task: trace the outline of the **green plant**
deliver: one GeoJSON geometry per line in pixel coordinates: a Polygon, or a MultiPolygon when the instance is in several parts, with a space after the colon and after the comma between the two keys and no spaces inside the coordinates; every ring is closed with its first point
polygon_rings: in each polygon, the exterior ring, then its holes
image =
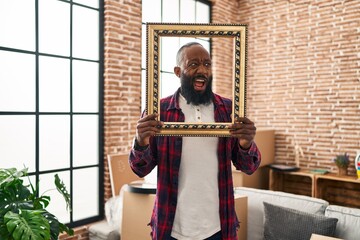
{"type": "MultiPolygon", "coordinates": [[[[38,192],[39,186],[39,181],[34,188],[29,178],[29,185],[24,185],[23,178],[24,176],[28,176],[26,168],[19,171],[15,168],[6,169],[0,168],[0,239],[3,240],[56,240],[61,232],[66,232],[70,235],[73,235],[73,230],[62,223],[52,214],[46,210],[51,200],[49,196],[43,195],[39,196],[38,192]]],[[[56,173],[54,183],[58,191],[65,199],[67,206],[67,210],[69,209],[70,197],[63,182],[59,178],[56,173]]]]}
{"type": "Polygon", "coordinates": [[[349,157],[350,156],[346,153],[342,155],[337,155],[333,160],[338,167],[341,168],[347,168],[350,162],[349,157]]]}

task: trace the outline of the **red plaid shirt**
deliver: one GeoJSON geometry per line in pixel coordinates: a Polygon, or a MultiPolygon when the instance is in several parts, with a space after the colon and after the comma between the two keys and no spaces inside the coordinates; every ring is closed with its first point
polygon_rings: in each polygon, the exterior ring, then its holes
{"type": "MultiPolygon", "coordinates": [[[[143,177],[149,173],[156,166],[158,166],[157,181],[157,195],[150,224],[152,228],[152,239],[163,240],[170,239],[176,208],[177,201],[178,181],[179,170],[181,158],[182,142],[182,137],[164,136],[157,136],[150,139],[150,147],[143,151],[136,151],[132,148],[129,158],[129,162],[132,169],[138,176],[143,177]]],[[[234,197],[232,175],[231,162],[233,162],[234,166],[247,174],[251,174],[256,170],[260,163],[261,159],[260,153],[254,142],[248,151],[241,150],[239,143],[237,138],[225,137],[220,137],[218,144],[219,173],[218,180],[219,187],[220,217],[222,237],[223,240],[236,240],[236,232],[239,225],[234,208],[234,197]]],[[[178,104],[179,90],[173,95],[161,100],[161,108],[160,119],[165,122],[184,122],[185,117],[178,104]]],[[[224,98],[214,94],[215,118],[215,122],[231,122],[231,117],[232,105],[231,100],[224,98]]]]}

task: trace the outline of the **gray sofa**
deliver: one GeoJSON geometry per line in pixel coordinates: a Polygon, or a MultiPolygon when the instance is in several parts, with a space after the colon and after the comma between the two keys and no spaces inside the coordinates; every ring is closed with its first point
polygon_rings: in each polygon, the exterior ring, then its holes
{"type": "MultiPolygon", "coordinates": [[[[235,187],[235,194],[247,195],[248,199],[248,210],[247,233],[247,239],[252,240],[260,240],[264,239],[264,233],[269,232],[267,224],[281,224],[281,218],[273,221],[274,222],[269,221],[269,211],[264,206],[264,202],[274,205],[284,207],[289,210],[299,212],[325,219],[337,219],[337,224],[335,220],[334,234],[333,237],[348,240],[360,240],[360,209],[331,205],[325,200],[299,195],[276,191],[258,189],[243,187],[235,187]]],[[[281,226],[276,226],[282,231],[286,231],[290,228],[289,224],[284,224],[281,226]]],[[[301,225],[300,220],[294,219],[296,222],[295,224],[297,229],[306,227],[301,225]]],[[[276,217],[282,216],[278,211],[274,211],[276,217]]],[[[313,222],[311,227],[317,227],[313,222]]]]}

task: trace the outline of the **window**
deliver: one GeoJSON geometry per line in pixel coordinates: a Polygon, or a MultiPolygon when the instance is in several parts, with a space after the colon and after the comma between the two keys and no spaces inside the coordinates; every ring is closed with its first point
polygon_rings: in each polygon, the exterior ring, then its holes
{"type": "MultiPolygon", "coordinates": [[[[145,97],[146,85],[146,26],[146,22],[181,23],[210,23],[211,19],[211,5],[210,1],[190,0],[142,0],[142,69],[142,110],[145,110],[146,95],[145,97]]],[[[170,37],[168,38],[162,38],[161,47],[161,76],[162,83],[161,96],[165,97],[174,93],[180,85],[180,82],[173,72],[173,69],[176,64],[176,53],[179,48],[186,43],[194,41],[201,43],[210,52],[210,38],[180,38],[170,37]]]]}
{"type": "Polygon", "coordinates": [[[53,176],[57,173],[64,182],[71,195],[72,203],[72,212],[67,212],[62,198],[54,191],[49,192],[51,200],[48,210],[57,216],[61,222],[68,223],[72,228],[102,218],[103,194],[103,162],[101,137],[102,133],[102,92],[103,44],[101,39],[103,24],[103,0],[1,0],[0,5],[0,82],[0,158],[2,168],[15,167],[19,169],[27,167],[32,180],[40,180],[40,194],[53,187],[53,176]]]}
{"type": "MultiPolygon", "coordinates": [[[[146,105],[146,26],[146,22],[167,23],[211,23],[211,2],[202,0],[142,0],[142,110],[144,110],[146,105]]],[[[210,38],[181,38],[171,37],[167,38],[163,37],[162,39],[160,52],[162,53],[160,71],[161,75],[160,77],[162,85],[161,88],[161,96],[164,97],[171,95],[180,87],[180,81],[173,72],[173,69],[176,64],[176,54],[178,49],[187,42],[198,42],[201,44],[210,52],[210,38]]],[[[149,175],[146,176],[146,180],[152,182],[156,182],[156,169],[149,175]]]]}

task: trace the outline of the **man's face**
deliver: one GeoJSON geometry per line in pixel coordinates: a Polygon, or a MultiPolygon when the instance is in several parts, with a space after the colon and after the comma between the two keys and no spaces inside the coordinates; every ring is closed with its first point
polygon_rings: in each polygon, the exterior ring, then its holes
{"type": "Polygon", "coordinates": [[[210,56],[206,49],[199,45],[194,45],[184,49],[183,56],[180,68],[181,92],[187,101],[187,102],[195,105],[204,104],[210,103],[212,99],[212,81],[211,60],[210,56]]]}
{"type": "Polygon", "coordinates": [[[212,99],[213,96],[212,91],[212,76],[206,79],[207,84],[203,84],[207,87],[202,91],[200,91],[196,90],[197,87],[193,85],[199,84],[200,85],[204,83],[196,83],[196,79],[204,76],[199,76],[197,75],[193,77],[185,74],[183,71],[180,78],[181,82],[181,92],[184,97],[187,101],[187,103],[191,103],[195,105],[205,104],[205,105],[210,103],[212,99]]]}

